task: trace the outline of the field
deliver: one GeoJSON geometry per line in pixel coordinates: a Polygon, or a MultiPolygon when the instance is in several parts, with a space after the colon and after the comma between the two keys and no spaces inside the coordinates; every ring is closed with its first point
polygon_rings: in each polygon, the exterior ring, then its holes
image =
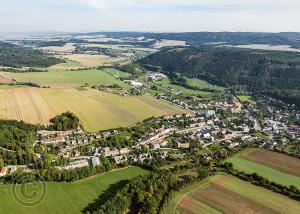
{"type": "Polygon", "coordinates": [[[300,50],[299,49],[291,48],[290,46],[286,45],[276,45],[272,46],[274,45],[262,44],[253,44],[249,45],[242,45],[236,46],[240,48],[255,49],[267,50],[276,51],[285,51],[300,52],[300,50]]]}
{"type": "Polygon", "coordinates": [[[156,82],[160,85],[166,88],[172,88],[174,90],[179,91],[186,94],[191,94],[200,95],[204,97],[210,97],[214,96],[214,93],[210,92],[203,91],[190,89],[186,88],[182,86],[171,84],[170,80],[166,79],[159,81],[156,82]]]}
{"type": "Polygon", "coordinates": [[[39,49],[52,51],[55,52],[59,53],[60,52],[70,52],[74,50],[75,50],[75,48],[74,44],[70,43],[68,43],[63,46],[51,46],[39,48],[39,49]]]}
{"type": "Polygon", "coordinates": [[[159,49],[164,47],[173,46],[186,46],[186,42],[185,41],[175,40],[166,40],[164,39],[160,41],[153,45],[155,46],[152,47],[159,49]]]}
{"type": "Polygon", "coordinates": [[[254,213],[283,213],[296,214],[300,212],[300,204],[296,201],[292,200],[285,196],[275,193],[263,188],[255,186],[232,176],[219,175],[211,177],[199,183],[189,187],[177,194],[166,209],[165,213],[171,214],[176,213],[185,214],[227,213],[234,214],[243,213],[247,214],[254,213]]]}
{"type": "Polygon", "coordinates": [[[0,90],[0,118],[5,119],[11,119],[22,120],[31,123],[49,124],[49,119],[63,112],[70,111],[76,114],[79,118],[84,129],[90,132],[120,127],[125,127],[153,116],[157,116],[180,113],[186,112],[179,108],[158,100],[148,95],[123,97],[118,95],[103,93],[93,89],[84,90],[68,89],[53,89],[31,88],[19,88],[15,89],[0,90]]]}
{"type": "Polygon", "coordinates": [[[78,62],[84,67],[102,66],[106,64],[112,64],[116,62],[124,61],[124,59],[122,58],[113,58],[109,56],[103,55],[97,55],[79,54],[73,54],[69,55],[66,55],[62,57],[64,58],[72,61],[76,61],[78,62]]]}
{"type": "MultiPolygon", "coordinates": [[[[121,181],[124,181],[146,173],[148,172],[138,167],[131,167],[129,168],[113,171],[89,178],[88,179],[73,183],[46,183],[46,195],[40,204],[32,207],[26,207],[16,202],[12,194],[11,187],[10,185],[0,185],[0,193],[1,199],[0,201],[1,213],[13,213],[36,214],[44,213],[45,214],[60,213],[71,214],[81,213],[81,210],[85,208],[89,203],[91,203],[108,188],[113,189],[113,185],[121,181]]],[[[39,188],[30,186],[26,190],[30,192],[37,191],[40,195],[41,187],[40,185],[39,188]]]]}
{"type": "Polygon", "coordinates": [[[294,185],[300,188],[300,161],[297,159],[286,155],[264,150],[258,149],[249,149],[237,154],[236,156],[225,160],[234,164],[234,168],[244,171],[248,173],[252,173],[256,172],[260,175],[265,177],[272,181],[282,184],[287,186],[294,185]]]}
{"type": "Polygon", "coordinates": [[[210,85],[208,82],[195,78],[186,78],[187,82],[190,86],[196,86],[194,87],[204,88],[218,90],[223,91],[224,89],[224,87],[210,85]]]}
{"type": "MultiPolygon", "coordinates": [[[[75,88],[81,86],[87,82],[90,86],[102,84],[103,85],[108,85],[117,84],[124,88],[129,88],[129,86],[121,81],[113,77],[110,73],[117,72],[113,69],[107,69],[100,71],[96,70],[76,71],[52,71],[46,72],[24,73],[8,73],[2,74],[7,77],[12,78],[20,82],[31,82],[36,83],[42,86],[49,86],[52,88],[75,88]]],[[[122,75],[122,72],[118,72],[122,75]]]]}
{"type": "Polygon", "coordinates": [[[252,98],[251,96],[238,96],[238,99],[243,102],[247,102],[251,104],[256,104],[256,103],[252,98]]]}

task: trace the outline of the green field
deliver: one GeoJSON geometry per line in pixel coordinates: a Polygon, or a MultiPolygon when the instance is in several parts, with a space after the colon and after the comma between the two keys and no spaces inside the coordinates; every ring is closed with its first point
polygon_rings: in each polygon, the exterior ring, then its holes
{"type": "Polygon", "coordinates": [[[189,94],[200,95],[204,97],[210,97],[214,96],[214,93],[210,92],[203,91],[190,89],[186,88],[182,86],[171,84],[171,81],[168,79],[164,79],[160,81],[157,81],[158,85],[160,85],[165,88],[171,88],[177,91],[179,91],[185,94],[189,94]]]}
{"type": "Polygon", "coordinates": [[[210,177],[203,181],[189,187],[176,194],[164,211],[165,214],[185,214],[228,213],[285,213],[296,214],[300,212],[300,205],[298,202],[287,197],[273,192],[269,190],[253,185],[232,176],[217,175],[213,177],[210,177]]]}
{"type": "Polygon", "coordinates": [[[267,178],[271,181],[287,186],[294,185],[299,188],[300,188],[300,177],[295,176],[290,174],[284,173],[280,171],[261,164],[250,161],[237,157],[233,157],[228,159],[225,161],[233,163],[234,167],[235,168],[239,170],[245,171],[247,173],[258,173],[258,174],[267,178]]]}
{"type": "Polygon", "coordinates": [[[208,82],[201,80],[197,78],[184,78],[186,79],[188,84],[191,86],[202,88],[212,89],[217,90],[223,91],[225,88],[223,87],[210,85],[208,82]]]}
{"type": "Polygon", "coordinates": [[[253,100],[252,96],[238,96],[238,99],[243,102],[247,102],[251,104],[255,104],[257,103],[253,100]]]}
{"type": "MultiPolygon", "coordinates": [[[[11,189],[11,185],[0,185],[0,198],[1,196],[0,205],[1,213],[11,213],[34,214],[41,214],[39,213],[48,214],[56,213],[58,214],[62,213],[66,214],[71,213],[69,214],[81,213],[81,210],[91,203],[108,188],[112,188],[112,185],[125,180],[131,179],[139,175],[147,174],[147,171],[137,167],[131,167],[129,168],[113,171],[96,176],[74,183],[46,183],[46,196],[41,202],[41,203],[33,207],[25,207],[17,202],[14,198],[11,189]]],[[[41,185],[36,190],[29,186],[28,192],[41,190],[41,185]]]]}
{"type": "MultiPolygon", "coordinates": [[[[94,85],[110,85],[117,84],[126,89],[130,88],[130,86],[123,82],[115,78],[104,70],[99,71],[97,70],[72,71],[56,71],[51,69],[47,72],[25,73],[6,73],[5,76],[16,80],[20,82],[30,82],[38,84],[42,86],[49,86],[52,88],[75,88],[87,83],[91,86],[94,85]]],[[[107,71],[115,72],[111,70],[107,71]]]]}

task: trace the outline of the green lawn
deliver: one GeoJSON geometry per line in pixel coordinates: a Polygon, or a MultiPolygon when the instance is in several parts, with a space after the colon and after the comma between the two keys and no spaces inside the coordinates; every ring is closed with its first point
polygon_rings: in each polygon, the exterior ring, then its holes
{"type": "Polygon", "coordinates": [[[7,73],[7,77],[13,78],[21,82],[31,82],[36,83],[42,86],[49,86],[55,88],[74,88],[79,87],[87,82],[90,86],[99,84],[106,85],[110,85],[117,84],[126,89],[130,88],[129,85],[117,79],[111,75],[104,71],[93,70],[75,71],[58,71],[50,70],[49,72],[27,73],[7,73]]]}
{"type": "Polygon", "coordinates": [[[18,85],[12,85],[4,84],[0,84],[0,89],[8,89],[21,88],[26,87],[28,86],[18,85]]]}
{"type": "MultiPolygon", "coordinates": [[[[81,210],[98,198],[99,195],[114,184],[126,180],[131,179],[139,175],[147,174],[147,171],[137,167],[131,167],[129,168],[113,171],[107,173],[74,183],[46,183],[46,195],[44,199],[41,203],[33,207],[25,207],[14,200],[10,185],[0,185],[0,205],[1,213],[11,213],[34,214],[41,214],[39,213],[48,214],[56,213],[58,214],[62,213],[67,214],[81,213],[81,210]]],[[[33,187],[29,187],[28,191],[31,192],[33,187]]]]}
{"type": "Polygon", "coordinates": [[[243,102],[247,102],[251,104],[255,104],[257,103],[253,100],[252,96],[238,96],[238,99],[243,102]]]}
{"type": "Polygon", "coordinates": [[[279,171],[263,165],[261,164],[256,163],[236,157],[234,157],[227,159],[226,162],[230,162],[234,164],[234,168],[236,168],[239,170],[245,171],[247,173],[258,173],[258,174],[267,178],[271,181],[287,186],[294,185],[299,188],[300,188],[300,177],[299,177],[285,173],[279,171]]]}

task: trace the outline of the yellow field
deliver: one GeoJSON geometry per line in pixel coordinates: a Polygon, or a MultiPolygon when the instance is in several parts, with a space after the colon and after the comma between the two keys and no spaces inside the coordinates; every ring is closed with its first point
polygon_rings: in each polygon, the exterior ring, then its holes
{"type": "Polygon", "coordinates": [[[37,123],[48,125],[49,119],[63,112],[70,111],[76,114],[79,118],[84,129],[89,132],[127,126],[153,116],[159,116],[169,114],[184,113],[184,110],[175,107],[146,95],[142,96],[122,97],[117,95],[102,93],[95,90],[79,91],[75,89],[52,89],[30,88],[20,88],[16,89],[0,90],[0,119],[14,119],[36,124],[37,123]]]}
{"type": "Polygon", "coordinates": [[[75,50],[76,46],[75,48],[74,44],[70,43],[68,43],[63,46],[53,46],[43,47],[39,49],[46,50],[56,52],[69,52],[75,50]]]}
{"type": "Polygon", "coordinates": [[[87,67],[97,66],[101,66],[106,64],[110,64],[115,62],[124,61],[124,59],[122,58],[113,58],[109,56],[103,55],[97,55],[79,54],[73,54],[69,55],[65,55],[63,58],[70,60],[79,62],[82,66],[87,67]]]}

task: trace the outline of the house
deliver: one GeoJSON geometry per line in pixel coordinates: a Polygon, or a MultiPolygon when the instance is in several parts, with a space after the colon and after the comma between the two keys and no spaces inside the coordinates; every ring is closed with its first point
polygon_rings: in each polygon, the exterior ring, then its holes
{"type": "Polygon", "coordinates": [[[91,163],[92,167],[94,167],[100,165],[100,161],[98,157],[95,157],[91,158],[91,163]]]}
{"type": "Polygon", "coordinates": [[[208,110],[205,115],[207,119],[208,118],[209,118],[215,115],[215,111],[213,110],[208,110]]]}
{"type": "Polygon", "coordinates": [[[120,155],[122,156],[117,156],[113,157],[114,160],[116,164],[120,164],[126,161],[127,161],[127,157],[125,156],[120,155]]]}
{"type": "Polygon", "coordinates": [[[189,143],[178,143],[180,142],[176,143],[176,148],[181,149],[187,149],[191,146],[190,145],[189,143]]]}
{"type": "Polygon", "coordinates": [[[5,176],[8,171],[8,169],[6,168],[2,168],[0,171],[0,177],[5,176]]]}
{"type": "Polygon", "coordinates": [[[159,149],[160,148],[160,144],[157,144],[151,143],[149,146],[150,149],[159,149]]]}
{"type": "Polygon", "coordinates": [[[106,158],[107,157],[111,156],[115,156],[119,155],[119,150],[117,149],[112,149],[114,150],[104,151],[103,154],[106,158]]]}
{"type": "Polygon", "coordinates": [[[127,148],[121,148],[119,151],[120,154],[122,155],[130,153],[130,150],[127,148]]]}
{"type": "Polygon", "coordinates": [[[143,83],[131,80],[130,82],[129,80],[129,85],[133,86],[134,87],[142,87],[143,85],[143,83]]]}

